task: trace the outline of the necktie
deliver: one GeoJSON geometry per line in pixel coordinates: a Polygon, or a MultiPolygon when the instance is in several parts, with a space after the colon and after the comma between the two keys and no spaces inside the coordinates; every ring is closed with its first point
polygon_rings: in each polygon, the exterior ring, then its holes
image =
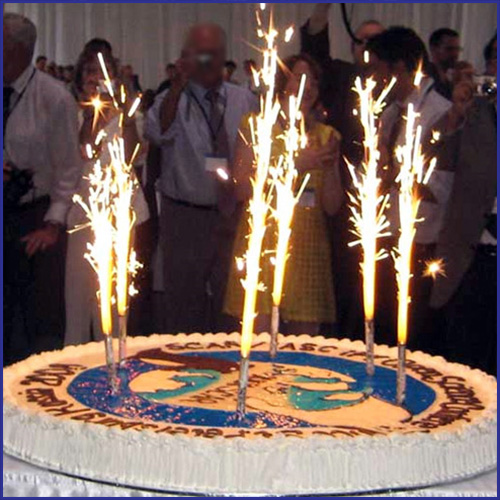
{"type": "MultiPolygon", "coordinates": [[[[219,106],[219,92],[215,90],[210,90],[205,96],[209,100],[211,107],[210,106],[209,124],[213,148],[213,154],[219,157],[225,158],[229,161],[229,143],[224,121],[224,115],[219,106]]],[[[219,210],[228,217],[234,212],[235,206],[235,199],[233,195],[233,191],[232,184],[224,183],[218,183],[217,194],[219,210]]]]}
{"type": "Polygon", "coordinates": [[[13,92],[14,94],[14,89],[11,87],[5,87],[4,85],[3,92],[3,137],[5,141],[6,126],[10,113],[10,103],[13,92]]]}
{"type": "Polygon", "coordinates": [[[228,158],[229,154],[229,147],[227,133],[225,127],[223,114],[219,105],[219,99],[220,95],[217,90],[211,90],[206,94],[206,98],[210,103],[209,125],[213,144],[213,152],[216,156],[228,158]]]}

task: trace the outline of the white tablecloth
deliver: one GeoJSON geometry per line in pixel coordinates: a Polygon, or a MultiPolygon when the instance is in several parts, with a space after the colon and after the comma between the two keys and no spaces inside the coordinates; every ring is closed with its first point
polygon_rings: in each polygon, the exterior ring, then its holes
{"type": "MultiPolygon", "coordinates": [[[[169,496],[164,494],[156,494],[149,492],[108,485],[82,480],[51,472],[42,468],[37,467],[4,454],[3,459],[3,497],[124,497],[169,496]]],[[[496,470],[469,480],[421,490],[390,493],[382,496],[395,496],[446,497],[497,496],[497,474],[496,470]]]]}

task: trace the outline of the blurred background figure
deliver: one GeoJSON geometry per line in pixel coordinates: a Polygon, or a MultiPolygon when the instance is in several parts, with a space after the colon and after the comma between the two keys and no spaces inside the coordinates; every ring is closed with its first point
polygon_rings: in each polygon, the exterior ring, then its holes
{"type": "Polygon", "coordinates": [[[432,33],[429,39],[429,46],[431,63],[428,68],[428,74],[434,79],[435,85],[435,90],[445,98],[451,100],[453,85],[452,81],[454,68],[459,59],[462,49],[460,45],[460,37],[458,32],[449,28],[440,28],[432,33]]]}
{"type": "Polygon", "coordinates": [[[3,121],[4,145],[4,363],[8,364],[41,349],[50,350],[61,347],[64,329],[64,257],[66,249],[66,217],[82,171],[82,161],[79,153],[77,107],[70,93],[51,77],[33,66],[32,61],[37,35],[35,26],[29,19],[17,14],[5,14],[3,21],[4,65],[4,116],[3,121]]]}
{"type": "Polygon", "coordinates": [[[121,67],[120,74],[120,78],[123,85],[124,85],[128,95],[131,96],[143,92],[139,82],[139,77],[136,73],[135,75],[132,65],[128,64],[121,67]]]}
{"type": "Polygon", "coordinates": [[[492,76],[497,77],[497,35],[495,35],[489,42],[485,48],[483,53],[484,57],[485,65],[485,76],[492,76]]]}
{"type": "Polygon", "coordinates": [[[237,65],[234,61],[230,60],[229,60],[225,62],[224,67],[224,81],[229,82],[227,83],[239,84],[237,80],[235,80],[233,75],[237,70],[237,65]]]}
{"type": "Polygon", "coordinates": [[[46,72],[47,58],[48,57],[41,55],[36,58],[36,60],[35,67],[40,71],[46,72]]]}
{"type": "Polygon", "coordinates": [[[169,89],[176,75],[176,68],[175,64],[171,63],[170,63],[166,65],[165,70],[166,79],[162,82],[161,83],[156,91],[156,95],[160,94],[161,93],[165,90],[169,89]]]}

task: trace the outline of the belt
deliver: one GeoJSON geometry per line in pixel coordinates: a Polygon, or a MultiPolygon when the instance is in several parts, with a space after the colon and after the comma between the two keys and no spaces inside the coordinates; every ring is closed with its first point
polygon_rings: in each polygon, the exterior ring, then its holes
{"type": "Polygon", "coordinates": [[[202,205],[196,204],[189,202],[172,198],[170,196],[164,195],[163,196],[172,203],[182,206],[192,208],[208,211],[218,211],[218,206],[216,205],[202,205]]]}
{"type": "Polygon", "coordinates": [[[477,247],[477,254],[478,254],[482,256],[497,257],[497,245],[485,244],[479,244],[477,247]]]}

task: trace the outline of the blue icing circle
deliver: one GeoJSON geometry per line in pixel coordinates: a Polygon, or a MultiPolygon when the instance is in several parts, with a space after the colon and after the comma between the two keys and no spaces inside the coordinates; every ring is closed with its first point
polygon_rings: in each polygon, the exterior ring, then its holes
{"type": "MultiPolygon", "coordinates": [[[[191,365],[169,379],[178,385],[173,388],[159,389],[149,392],[134,392],[130,387],[131,382],[138,377],[153,371],[166,369],[161,364],[136,358],[129,358],[119,370],[120,390],[114,395],[110,392],[105,365],[89,369],[77,375],[68,386],[68,393],[80,403],[95,410],[128,419],[144,419],[156,422],[205,427],[252,428],[256,427],[273,429],[285,427],[290,428],[322,427],[300,419],[268,411],[248,411],[244,421],[237,418],[234,411],[166,404],[165,400],[204,390],[220,380],[222,374],[212,367],[197,369],[191,365]]],[[[395,404],[396,373],[394,369],[376,366],[374,377],[367,377],[364,362],[303,352],[282,352],[278,352],[275,362],[282,366],[290,365],[319,368],[349,376],[354,382],[348,382],[348,389],[337,390],[334,386],[341,380],[334,377],[327,378],[299,375],[294,377],[287,392],[288,404],[297,409],[307,411],[333,410],[358,404],[371,396],[391,404],[395,404]],[[307,384],[322,384],[322,389],[308,389],[307,384]],[[332,383],[332,390],[324,389],[332,383]]],[[[436,395],[433,389],[411,376],[407,376],[407,386],[405,409],[412,415],[417,415],[427,409],[435,400],[436,395]]],[[[238,363],[241,355],[235,350],[219,351],[199,351],[182,353],[181,357],[224,361],[238,363]]],[[[268,352],[254,351],[251,355],[251,362],[270,363],[268,352]]]]}

